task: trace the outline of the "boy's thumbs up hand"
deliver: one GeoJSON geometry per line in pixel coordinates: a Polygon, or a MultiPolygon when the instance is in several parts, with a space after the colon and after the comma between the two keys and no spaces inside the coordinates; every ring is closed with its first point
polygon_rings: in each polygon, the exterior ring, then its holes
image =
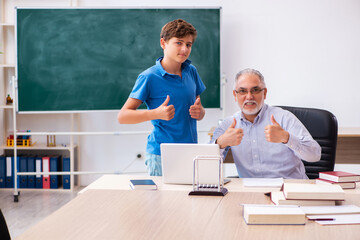
{"type": "Polygon", "coordinates": [[[197,97],[195,102],[194,104],[190,106],[189,113],[191,117],[197,120],[202,120],[205,114],[205,110],[202,105],[201,102],[200,97],[197,97]]]}
{"type": "Polygon", "coordinates": [[[220,148],[224,148],[228,146],[235,146],[240,144],[242,140],[243,134],[243,129],[239,128],[236,128],[236,120],[234,117],[233,121],[224,134],[219,137],[216,142],[220,147],[220,148]]]}
{"type": "Polygon", "coordinates": [[[163,103],[160,105],[164,106],[167,106],[170,100],[170,98],[168,94],[167,97],[163,103]]]}
{"type": "Polygon", "coordinates": [[[173,105],[169,105],[168,107],[168,104],[170,100],[170,96],[168,94],[167,97],[163,103],[157,108],[155,109],[157,114],[157,119],[166,120],[170,120],[174,117],[175,113],[175,109],[173,105]]]}
{"type": "Polygon", "coordinates": [[[272,125],[267,125],[265,128],[265,137],[268,142],[279,143],[287,143],[289,139],[289,133],[283,129],[280,125],[275,119],[273,115],[271,115],[271,119],[272,125]]]}

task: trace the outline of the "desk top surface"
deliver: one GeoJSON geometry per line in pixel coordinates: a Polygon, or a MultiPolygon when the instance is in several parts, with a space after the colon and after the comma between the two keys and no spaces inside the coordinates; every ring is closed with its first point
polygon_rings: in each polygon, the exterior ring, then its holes
{"type": "MultiPolygon", "coordinates": [[[[74,199],[53,214],[49,216],[17,238],[18,239],[133,239],[245,239],[302,239],[357,239],[360,235],[360,225],[322,226],[314,222],[307,221],[306,225],[246,225],[242,216],[242,204],[270,204],[270,199],[262,192],[268,192],[268,188],[262,188],[255,191],[230,191],[225,197],[203,196],[189,196],[187,191],[173,188],[166,190],[169,186],[162,186],[159,178],[154,178],[160,190],[128,190],[100,188],[102,182],[122,179],[128,184],[125,176],[107,175],[97,180],[98,186],[94,185],[83,192],[74,199]]],[[[346,191],[345,204],[353,204],[360,205],[360,194],[358,189],[351,191],[346,191]]],[[[238,186],[242,179],[235,179],[231,183],[238,186]]],[[[244,187],[228,185],[229,189],[240,189],[244,187]]]]}
{"type": "MultiPolygon", "coordinates": [[[[157,186],[158,190],[185,191],[189,192],[193,189],[192,185],[187,185],[165,184],[162,181],[162,177],[155,177],[136,175],[114,175],[110,174],[108,175],[104,175],[80,191],[79,194],[81,194],[90,189],[96,189],[119,190],[131,190],[129,183],[130,179],[153,179],[157,186]]],[[[262,193],[280,190],[280,187],[244,187],[242,178],[227,178],[232,180],[224,186],[230,191],[228,192],[262,192],[262,193]]],[[[310,182],[314,184],[315,180],[293,179],[284,179],[285,182],[310,182]]],[[[351,189],[345,190],[349,193],[360,193],[360,183],[358,183],[358,187],[355,189],[351,189]]]]}

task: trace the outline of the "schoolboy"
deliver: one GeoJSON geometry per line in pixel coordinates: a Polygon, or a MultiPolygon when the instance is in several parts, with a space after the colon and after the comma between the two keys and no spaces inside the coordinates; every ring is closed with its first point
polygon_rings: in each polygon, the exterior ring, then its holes
{"type": "Polygon", "coordinates": [[[181,19],[177,19],[166,24],[162,29],[160,35],[160,45],[163,49],[164,55],[156,60],[156,64],[143,72],[139,75],[129,97],[118,114],[118,121],[122,124],[134,124],[144,122],[150,120],[154,128],[148,137],[145,162],[150,176],[162,176],[160,150],[160,143],[197,143],[197,131],[196,120],[202,120],[205,114],[205,111],[201,103],[200,94],[206,89],[196,69],[188,59],[193,45],[197,35],[196,29],[189,23],[181,19]],[[147,110],[141,111],[137,109],[143,102],[147,105],[147,110]]]}

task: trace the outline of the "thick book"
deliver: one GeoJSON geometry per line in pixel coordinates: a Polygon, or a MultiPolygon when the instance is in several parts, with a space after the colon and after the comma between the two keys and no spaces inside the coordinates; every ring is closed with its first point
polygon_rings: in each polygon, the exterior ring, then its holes
{"type": "MultiPolygon", "coordinates": [[[[47,156],[43,156],[42,159],[42,166],[43,172],[50,172],[50,157],[47,156]]],[[[42,177],[43,181],[43,189],[50,189],[50,175],[46,174],[45,173],[42,177]]]]}
{"type": "Polygon", "coordinates": [[[336,182],[351,182],[356,181],[354,182],[360,181],[360,175],[342,171],[329,171],[327,172],[319,172],[319,178],[320,178],[336,182]]]}
{"type": "MultiPolygon", "coordinates": [[[[36,156],[35,159],[35,172],[39,172],[38,173],[42,172],[42,157],[40,156],[36,156]]],[[[42,175],[39,174],[35,176],[35,188],[43,188],[43,182],[42,175]]]]}
{"type": "MultiPolygon", "coordinates": [[[[35,172],[35,157],[30,155],[27,158],[27,171],[30,172],[35,172]]],[[[27,187],[30,188],[35,188],[35,175],[29,175],[27,180],[28,180],[28,182],[27,187]]]]}
{"type": "Polygon", "coordinates": [[[340,186],[344,189],[355,189],[356,187],[356,182],[336,182],[324,179],[318,178],[316,180],[316,184],[329,184],[338,185],[340,186]]]}
{"type": "MultiPolygon", "coordinates": [[[[19,167],[18,167],[20,171],[18,171],[23,173],[28,171],[27,168],[27,156],[23,155],[24,156],[19,156],[19,167]]],[[[23,188],[27,188],[28,178],[28,176],[26,175],[19,175],[18,177],[20,180],[20,184],[16,187],[23,188]]]]}
{"type": "Polygon", "coordinates": [[[300,199],[286,199],[283,192],[279,191],[275,191],[277,192],[271,192],[270,197],[272,202],[276,205],[288,205],[307,206],[335,206],[336,201],[334,200],[314,200],[304,199],[306,200],[300,199]]]}
{"type": "Polygon", "coordinates": [[[5,155],[1,155],[0,158],[0,188],[5,188],[6,178],[6,159],[5,155]]]}
{"type": "Polygon", "coordinates": [[[277,224],[286,225],[297,225],[297,224],[301,225],[305,224],[306,220],[305,213],[297,206],[288,205],[288,206],[261,205],[251,204],[244,204],[243,207],[243,215],[244,219],[247,224],[254,224],[279,225],[277,224]]]}
{"type": "Polygon", "coordinates": [[[137,189],[135,190],[141,189],[157,190],[157,186],[153,180],[149,179],[137,179],[135,180],[130,180],[130,187],[133,189],[137,189]]]}
{"type": "MultiPolygon", "coordinates": [[[[64,157],[63,160],[63,172],[70,172],[70,163],[71,165],[70,158],[68,157],[64,157]]],[[[70,179],[71,179],[70,175],[64,175],[63,178],[63,188],[65,189],[69,189],[71,188],[70,179]]]]}
{"type": "Polygon", "coordinates": [[[337,185],[314,184],[310,183],[284,183],[282,189],[283,192],[286,199],[304,199],[321,200],[319,199],[326,200],[345,200],[345,193],[341,186],[337,185]]]}
{"type": "MultiPolygon", "coordinates": [[[[50,172],[61,172],[62,170],[62,163],[60,154],[55,156],[51,156],[50,159],[50,172]]],[[[59,188],[62,184],[62,175],[50,175],[50,187],[51,189],[55,189],[59,188]]]]}

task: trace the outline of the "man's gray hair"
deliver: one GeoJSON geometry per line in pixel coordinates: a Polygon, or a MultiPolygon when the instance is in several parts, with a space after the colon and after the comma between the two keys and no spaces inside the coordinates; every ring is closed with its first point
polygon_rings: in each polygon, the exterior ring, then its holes
{"type": "Polygon", "coordinates": [[[250,74],[254,74],[258,76],[260,80],[263,85],[263,87],[267,88],[266,87],[266,86],[263,75],[257,70],[249,68],[247,68],[237,73],[236,75],[234,84],[233,89],[236,90],[235,87],[236,89],[236,84],[238,80],[241,75],[250,74]]]}

